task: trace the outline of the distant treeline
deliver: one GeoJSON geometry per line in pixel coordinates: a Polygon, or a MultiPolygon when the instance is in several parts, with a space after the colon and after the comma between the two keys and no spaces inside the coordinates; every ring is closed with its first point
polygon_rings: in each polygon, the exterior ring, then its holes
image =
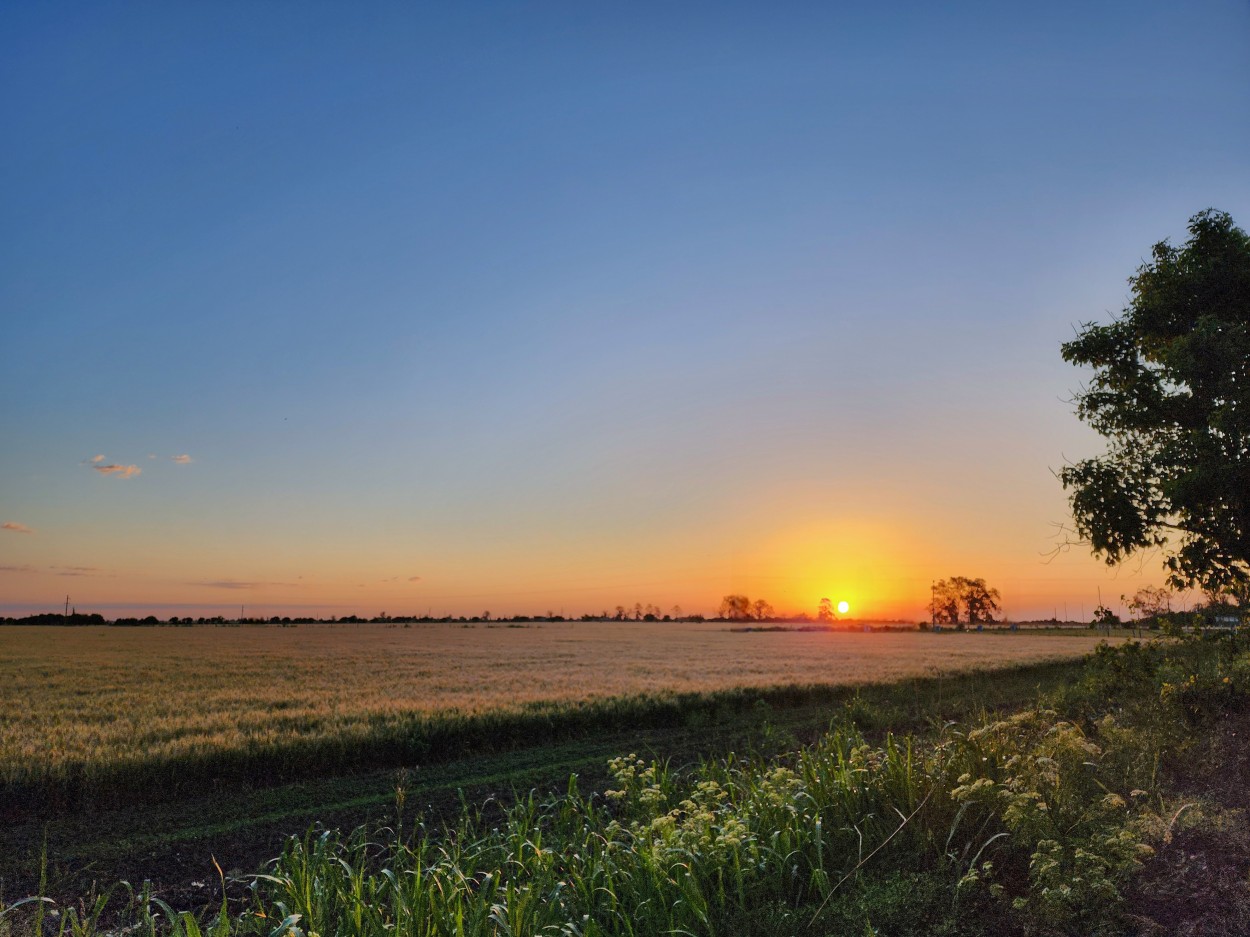
{"type": "MultiPolygon", "coordinates": [[[[469,616],[441,616],[427,615],[392,616],[382,613],[374,617],[350,615],[321,618],[306,616],[239,617],[209,616],[173,616],[165,620],[154,616],[106,619],[99,613],[43,613],[17,618],[0,616],[0,626],[109,626],[132,627],[211,625],[232,627],[261,625],[291,627],[306,624],[385,624],[390,626],[444,623],[473,624],[484,623],[501,625],[552,622],[690,622],[721,621],[739,623],[745,620],[735,616],[720,615],[709,618],[701,614],[683,614],[679,616],[646,612],[639,616],[606,612],[570,616],[552,613],[545,615],[492,616],[490,612],[469,616]]],[[[844,619],[832,622],[799,613],[792,615],[745,619],[759,623],[806,625],[818,622],[811,630],[857,629],[864,623],[855,619],[844,619]]],[[[873,623],[896,625],[914,629],[915,623],[900,621],[873,623]]]]}
{"type": "MultiPolygon", "coordinates": [[[[378,623],[392,625],[407,625],[419,623],[504,623],[565,622],[688,622],[723,621],[739,623],[749,621],[764,623],[840,625],[846,627],[860,623],[853,619],[838,618],[829,599],[821,599],[816,615],[805,612],[778,614],[771,603],[764,600],[752,601],[743,595],[724,596],[715,616],[707,617],[701,614],[685,612],[679,604],[666,610],[655,604],[636,602],[632,606],[620,605],[599,612],[570,616],[550,610],[544,615],[495,616],[488,610],[475,615],[409,615],[391,616],[384,611],[372,617],[353,614],[326,618],[306,616],[244,616],[229,618],[222,616],[173,616],[163,621],[152,614],[142,618],[129,617],[107,620],[98,614],[48,612],[19,618],[0,618],[0,625],[111,625],[115,626],[262,625],[293,626],[303,624],[351,624],[378,623]]],[[[914,623],[895,620],[888,623],[914,627],[914,623]]]]}
{"type": "MultiPolygon", "coordinates": [[[[125,617],[109,620],[98,613],[75,613],[43,613],[17,618],[0,616],[0,625],[53,626],[114,626],[265,625],[293,626],[303,624],[349,624],[382,623],[391,625],[423,623],[512,623],[594,621],[630,621],[636,619],[626,616],[618,617],[607,612],[570,617],[558,614],[493,617],[489,612],[471,616],[436,616],[430,615],[392,616],[382,613],[374,617],[350,615],[321,618],[305,616],[239,617],[227,619],[223,616],[173,616],[163,621],[152,614],[143,618],[125,617]]],[[[692,614],[675,618],[666,614],[662,616],[647,615],[637,620],[699,622],[707,620],[704,615],[692,614]]]]}
{"type": "Polygon", "coordinates": [[[70,614],[52,613],[45,613],[28,616],[21,618],[0,618],[0,625],[71,625],[75,626],[90,625],[105,625],[110,623],[97,613],[88,614],[75,612],[70,614]]]}

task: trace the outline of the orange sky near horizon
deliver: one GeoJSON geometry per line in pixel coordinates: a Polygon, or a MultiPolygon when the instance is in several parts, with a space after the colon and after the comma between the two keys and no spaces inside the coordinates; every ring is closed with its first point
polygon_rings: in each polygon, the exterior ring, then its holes
{"type": "Polygon", "coordinates": [[[814,613],[821,598],[849,602],[851,618],[923,620],[931,581],[953,575],[981,577],[1002,592],[1003,615],[1015,619],[1050,618],[1088,620],[1099,598],[1116,611],[1120,596],[1163,581],[1156,558],[1108,569],[1079,546],[1047,557],[1055,542],[1039,535],[1035,552],[1012,549],[1013,530],[943,539],[895,520],[859,518],[854,521],[798,524],[753,535],[739,531],[678,532],[663,540],[587,542],[578,550],[557,537],[533,537],[524,545],[506,540],[464,544],[400,565],[393,557],[412,553],[385,544],[370,550],[327,541],[298,543],[266,558],[266,544],[203,544],[201,556],[158,541],[135,550],[114,542],[111,557],[90,556],[80,567],[63,566],[41,532],[29,536],[28,569],[6,571],[1,615],[57,610],[67,593],[78,610],[116,615],[230,615],[242,606],[248,616],[376,614],[495,615],[562,613],[572,616],[641,603],[711,615],[724,594],[742,593],[769,601],[779,614],[814,613]]]}

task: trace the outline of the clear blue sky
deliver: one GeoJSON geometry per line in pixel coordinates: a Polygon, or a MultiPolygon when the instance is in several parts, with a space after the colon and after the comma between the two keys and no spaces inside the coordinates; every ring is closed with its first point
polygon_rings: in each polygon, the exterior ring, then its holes
{"type": "Polygon", "coordinates": [[[1021,616],[1158,580],[1156,560],[1117,579],[1081,555],[1040,563],[1066,502],[1049,470],[1098,448],[1063,399],[1081,380],[1057,355],[1076,322],[1105,317],[1124,306],[1127,277],[1159,238],[1183,239],[1186,218],[1210,205],[1250,225],[1250,6],[1230,3],[645,5],[6,4],[0,12],[0,348],[0,521],[0,611],[54,606],[68,588],[84,606],[174,609],[245,603],[272,609],[575,611],[637,600],[707,609],[732,589],[798,609],[835,590],[872,614],[915,614],[934,575],[987,575],[1021,616]]]}

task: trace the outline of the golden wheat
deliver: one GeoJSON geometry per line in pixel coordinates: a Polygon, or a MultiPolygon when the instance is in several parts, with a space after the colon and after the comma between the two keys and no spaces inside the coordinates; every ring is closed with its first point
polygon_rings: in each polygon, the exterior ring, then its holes
{"type": "Polygon", "coordinates": [[[572,703],[621,696],[791,684],[858,684],[1078,656],[1089,651],[1099,639],[1085,634],[733,633],[720,623],[552,623],[514,627],[490,624],[421,623],[404,628],[377,624],[222,628],[0,628],[0,781],[18,781],[57,776],[89,766],[202,757],[221,750],[259,750],[282,744],[331,738],[358,739],[424,715],[512,710],[541,702],[572,703]]]}

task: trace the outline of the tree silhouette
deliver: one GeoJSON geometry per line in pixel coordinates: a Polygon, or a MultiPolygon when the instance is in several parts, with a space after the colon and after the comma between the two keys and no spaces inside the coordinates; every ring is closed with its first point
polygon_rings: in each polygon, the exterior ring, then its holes
{"type": "Polygon", "coordinates": [[[983,578],[972,579],[960,576],[952,576],[949,580],[943,579],[934,584],[929,610],[934,621],[938,623],[957,623],[962,620],[972,624],[994,621],[993,614],[1000,610],[999,603],[1001,596],[998,590],[988,586],[983,578]]]}
{"type": "Polygon", "coordinates": [[[941,580],[933,585],[931,592],[931,601],[928,607],[932,620],[936,623],[957,623],[960,618],[960,603],[958,595],[954,587],[946,580],[941,580]]]}
{"type": "Polygon", "coordinates": [[[1145,587],[1138,590],[1131,599],[1127,601],[1128,608],[1140,619],[1157,618],[1170,611],[1170,594],[1166,589],[1151,587],[1145,587]]]}
{"type": "Polygon", "coordinates": [[[723,596],[718,611],[718,617],[733,620],[744,620],[751,617],[751,604],[748,596],[737,594],[723,596]]]}

